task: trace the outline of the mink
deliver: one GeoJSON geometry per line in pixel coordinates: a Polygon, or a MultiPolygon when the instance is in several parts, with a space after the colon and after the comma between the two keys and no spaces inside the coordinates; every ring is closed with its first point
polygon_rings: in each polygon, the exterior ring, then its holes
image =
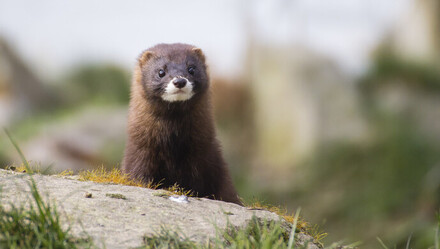
{"type": "Polygon", "coordinates": [[[189,190],[197,196],[230,202],[242,205],[232,182],[227,165],[222,155],[221,148],[216,136],[210,93],[210,82],[204,55],[201,49],[191,45],[178,43],[176,44],[159,44],[146,50],[139,56],[135,68],[131,88],[131,94],[128,119],[128,135],[122,167],[123,172],[142,182],[158,184],[163,188],[167,188],[176,184],[185,190],[189,190]]]}

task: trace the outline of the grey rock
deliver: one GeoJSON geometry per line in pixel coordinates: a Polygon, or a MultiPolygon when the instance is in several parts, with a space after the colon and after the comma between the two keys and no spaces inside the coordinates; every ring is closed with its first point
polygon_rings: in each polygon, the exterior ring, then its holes
{"type": "MultiPolygon", "coordinates": [[[[46,199],[56,204],[62,216],[63,223],[71,228],[74,236],[83,236],[84,232],[92,237],[94,242],[98,247],[115,248],[127,248],[141,246],[143,242],[143,236],[153,235],[163,227],[171,229],[183,234],[193,241],[205,243],[207,239],[216,236],[216,226],[221,229],[226,227],[228,222],[237,227],[243,227],[255,216],[261,219],[270,220],[278,220],[283,219],[274,213],[263,210],[252,210],[235,204],[201,198],[188,198],[188,202],[176,202],[161,194],[161,190],[155,190],[138,187],[78,181],[71,177],[32,175],[40,192],[46,199]]],[[[26,203],[29,199],[29,178],[27,174],[16,173],[12,171],[0,170],[0,184],[2,188],[1,203],[6,204],[11,202],[18,203],[26,203]]],[[[309,235],[299,234],[298,243],[313,240],[309,235]]],[[[315,244],[310,243],[309,248],[318,248],[315,244]]]]}

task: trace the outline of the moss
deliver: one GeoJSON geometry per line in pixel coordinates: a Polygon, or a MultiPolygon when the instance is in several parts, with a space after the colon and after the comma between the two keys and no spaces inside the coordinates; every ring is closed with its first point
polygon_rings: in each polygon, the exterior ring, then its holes
{"type": "MultiPolygon", "coordinates": [[[[79,174],[79,180],[84,181],[91,181],[99,183],[109,183],[140,187],[152,189],[156,189],[160,188],[161,183],[151,183],[146,184],[141,181],[131,179],[128,174],[122,173],[120,169],[116,168],[109,170],[102,166],[94,170],[81,171],[79,174]]],[[[186,190],[180,187],[176,183],[173,186],[163,189],[167,192],[161,192],[160,195],[162,196],[183,195],[190,197],[194,197],[194,193],[190,190],[186,190]]],[[[62,172],[61,175],[69,174],[71,172],[62,172]]]]}
{"type": "Polygon", "coordinates": [[[113,193],[106,193],[106,196],[111,198],[118,199],[126,200],[127,199],[126,196],[122,195],[123,194],[113,193]]]}
{"type": "Polygon", "coordinates": [[[133,186],[150,188],[154,189],[158,187],[150,184],[145,184],[140,181],[131,179],[127,174],[122,173],[120,169],[115,168],[108,170],[103,166],[93,170],[88,170],[79,172],[79,181],[91,181],[99,183],[107,183],[120,184],[129,186],[133,186]]]}
{"type": "Polygon", "coordinates": [[[101,102],[109,103],[121,103],[123,104],[128,103],[129,98],[130,74],[120,67],[113,65],[85,65],[76,69],[68,76],[63,81],[62,88],[60,91],[68,102],[76,105],[80,102],[85,102],[94,99],[101,102]]]}

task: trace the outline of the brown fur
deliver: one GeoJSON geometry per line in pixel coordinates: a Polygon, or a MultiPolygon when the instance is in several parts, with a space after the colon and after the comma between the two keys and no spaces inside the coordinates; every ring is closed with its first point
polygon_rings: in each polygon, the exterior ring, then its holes
{"type": "Polygon", "coordinates": [[[202,51],[189,45],[181,44],[161,44],[142,53],[134,71],[131,93],[128,122],[128,136],[123,165],[123,171],[129,174],[134,178],[147,182],[161,183],[161,187],[169,187],[176,183],[182,188],[193,191],[196,195],[236,203],[242,205],[232,183],[227,166],[223,159],[219,144],[216,138],[209,91],[209,81],[202,51]],[[196,61],[201,74],[197,75],[200,85],[193,97],[185,101],[175,102],[167,102],[154,95],[149,87],[150,72],[161,63],[167,63],[167,61],[186,61],[185,57],[196,61]]]}

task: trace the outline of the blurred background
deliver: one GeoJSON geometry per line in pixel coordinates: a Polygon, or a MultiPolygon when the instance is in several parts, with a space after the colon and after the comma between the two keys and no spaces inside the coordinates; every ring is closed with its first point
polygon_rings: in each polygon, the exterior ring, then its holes
{"type": "MultiPolygon", "coordinates": [[[[215,114],[219,137],[240,195],[248,202],[257,199],[269,204],[284,206],[291,212],[301,205],[306,220],[319,225],[329,235],[324,241],[363,241],[361,248],[378,248],[377,235],[390,247],[403,248],[412,234],[412,248],[426,248],[433,245],[436,213],[440,203],[440,2],[436,0],[303,0],[147,1],[137,0],[125,2],[113,0],[86,1],[30,0],[0,1],[0,125],[9,129],[28,158],[34,165],[49,166],[55,173],[69,168],[75,171],[101,166],[119,167],[125,143],[127,109],[131,71],[140,51],[159,43],[185,42],[203,48],[208,60],[214,92],[215,114]]],[[[19,165],[21,161],[3,131],[0,136],[0,166],[19,165]]]]}

